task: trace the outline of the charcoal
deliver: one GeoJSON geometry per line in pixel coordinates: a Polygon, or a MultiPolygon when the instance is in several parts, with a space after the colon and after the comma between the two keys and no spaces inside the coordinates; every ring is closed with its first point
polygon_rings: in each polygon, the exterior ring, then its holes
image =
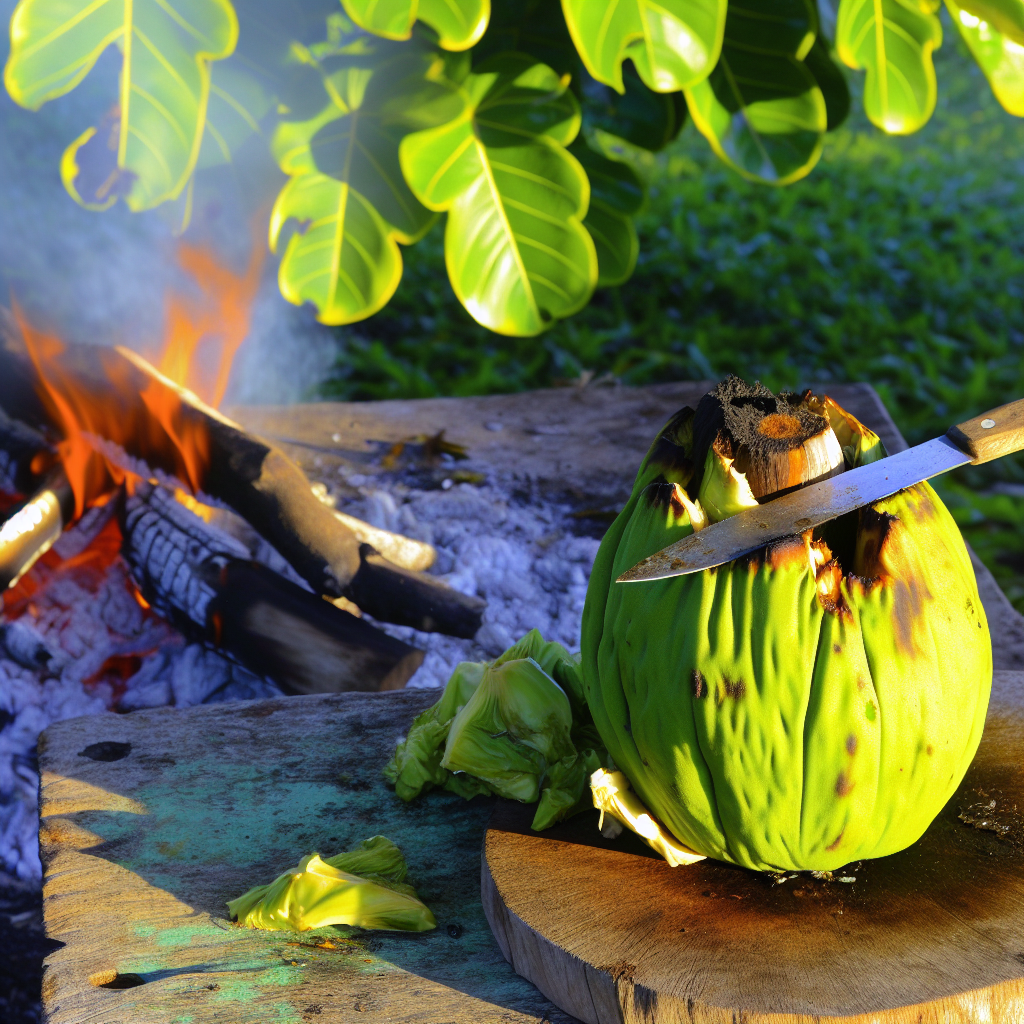
{"type": "Polygon", "coordinates": [[[25,668],[36,670],[45,669],[54,658],[54,654],[38,631],[20,619],[9,623],[0,623],[0,646],[5,654],[17,664],[25,668]]]}
{"type": "MultiPolygon", "coordinates": [[[[251,670],[272,680],[289,692],[302,693],[395,688],[403,686],[423,661],[423,652],[380,631],[251,558],[244,544],[208,523],[176,499],[166,487],[143,482],[124,501],[122,553],[145,600],[193,640],[212,645],[251,670]]],[[[166,684],[155,679],[139,701],[166,695],[166,684]]]]}

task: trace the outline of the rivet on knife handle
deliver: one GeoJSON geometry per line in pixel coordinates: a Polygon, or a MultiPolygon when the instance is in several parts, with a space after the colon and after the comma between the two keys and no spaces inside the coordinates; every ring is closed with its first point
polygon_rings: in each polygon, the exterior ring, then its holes
{"type": "Polygon", "coordinates": [[[1024,399],[1019,399],[952,427],[946,432],[949,439],[972,457],[973,464],[978,465],[1024,448],[1024,399]]]}

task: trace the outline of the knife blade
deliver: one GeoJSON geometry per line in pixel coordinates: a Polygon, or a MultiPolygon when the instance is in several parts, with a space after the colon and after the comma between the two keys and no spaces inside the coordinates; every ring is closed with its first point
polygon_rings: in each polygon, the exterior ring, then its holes
{"type": "Polygon", "coordinates": [[[946,434],[905,451],[799,489],[711,525],[676,542],[646,558],[618,577],[616,582],[642,582],[683,575],[715,567],[756,550],[780,538],[801,533],[920,482],[966,464],[978,464],[1024,448],[1024,398],[953,427],[946,434]]]}

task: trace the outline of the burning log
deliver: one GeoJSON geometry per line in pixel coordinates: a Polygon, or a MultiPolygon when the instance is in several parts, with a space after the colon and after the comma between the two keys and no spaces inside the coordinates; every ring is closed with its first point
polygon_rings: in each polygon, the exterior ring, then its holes
{"type": "Polygon", "coordinates": [[[58,466],[49,473],[42,485],[31,498],[5,519],[0,527],[0,607],[2,607],[2,592],[17,583],[21,577],[59,538],[74,509],[74,497],[63,469],[58,466]]]}
{"type": "Polygon", "coordinates": [[[250,434],[159,373],[137,354],[118,348],[51,344],[45,372],[9,338],[0,352],[0,406],[39,426],[63,428],[61,404],[72,407],[80,430],[117,444],[130,456],[178,478],[233,508],[276,548],[317,593],[350,599],[375,618],[461,637],[472,637],[481,624],[484,601],[458,592],[431,577],[400,569],[366,544],[314,495],[306,475],[280,450],[250,434]],[[51,398],[46,416],[40,419],[38,405],[13,392],[9,382],[51,398]]]}
{"type": "Polygon", "coordinates": [[[266,567],[249,560],[249,553],[240,542],[214,529],[178,502],[166,488],[143,482],[124,501],[122,552],[144,599],[187,634],[213,644],[257,674],[268,677],[292,693],[306,693],[402,688],[421,663],[425,653],[380,631],[266,567]]]}

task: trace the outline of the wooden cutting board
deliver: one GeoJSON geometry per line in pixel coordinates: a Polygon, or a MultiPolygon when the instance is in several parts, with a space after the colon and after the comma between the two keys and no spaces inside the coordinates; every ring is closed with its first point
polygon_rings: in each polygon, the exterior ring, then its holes
{"type": "Polygon", "coordinates": [[[497,805],[486,833],[482,871],[484,911],[505,957],[559,1007],[589,1024],[742,1022],[746,1024],[807,1024],[841,1020],[875,1024],[1024,1022],[1024,672],[998,672],[980,750],[961,787],[922,839],[901,854],[853,865],[838,874],[857,878],[852,884],[802,875],[777,885],[767,876],[711,860],[672,869],[630,832],[611,842],[597,832],[597,812],[588,812],[538,835],[529,829],[533,807],[504,802],[497,805]]]}

